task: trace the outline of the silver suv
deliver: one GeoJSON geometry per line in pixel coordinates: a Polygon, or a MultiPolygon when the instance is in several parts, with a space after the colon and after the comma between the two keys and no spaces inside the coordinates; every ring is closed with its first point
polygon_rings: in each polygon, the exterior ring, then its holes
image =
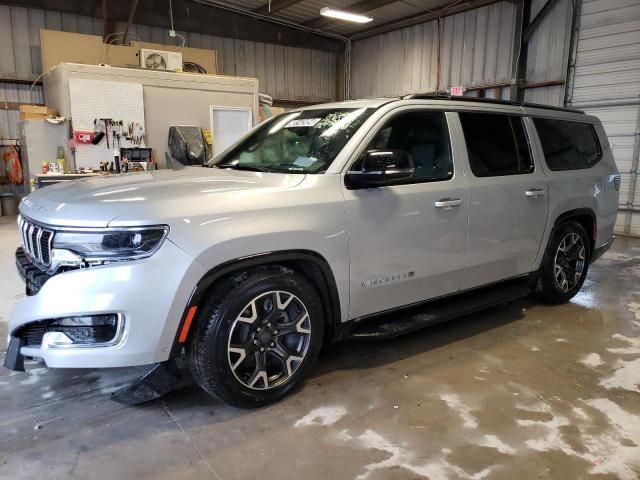
{"type": "Polygon", "coordinates": [[[16,252],[17,267],[25,282],[28,297],[16,305],[9,324],[10,343],[5,366],[22,370],[24,357],[37,357],[53,368],[92,368],[134,366],[186,359],[193,377],[204,390],[234,405],[247,407],[263,405],[285,396],[309,374],[323,344],[341,338],[394,336],[534,292],[546,302],[565,303],[580,290],[590,264],[611,245],[621,182],[601,121],[578,111],[514,103],[414,95],[398,99],[379,99],[327,104],[291,111],[264,122],[205,166],[87,179],[37,190],[21,202],[19,224],[23,244],[16,252]]]}

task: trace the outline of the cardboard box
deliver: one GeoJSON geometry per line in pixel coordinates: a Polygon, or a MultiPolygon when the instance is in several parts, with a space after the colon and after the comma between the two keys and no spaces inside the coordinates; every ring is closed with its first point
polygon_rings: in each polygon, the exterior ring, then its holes
{"type": "Polygon", "coordinates": [[[47,115],[47,107],[43,105],[24,104],[19,106],[21,114],[22,113],[43,114],[47,115]]]}
{"type": "Polygon", "coordinates": [[[180,49],[174,45],[169,45],[146,42],[131,41],[130,45],[104,44],[100,36],[40,29],[40,37],[43,71],[47,72],[53,67],[61,63],[75,63],[93,65],[104,63],[114,66],[122,66],[139,67],[138,51],[142,48],[171,51],[180,51],[183,56],[183,62],[196,62],[206,69],[208,73],[213,75],[217,74],[217,52],[213,50],[185,47],[180,49]]]}
{"type": "Polygon", "coordinates": [[[53,109],[47,107],[43,105],[35,105],[28,104],[20,106],[20,116],[21,120],[43,120],[49,117],[53,116],[57,116],[57,112],[53,109]]]}

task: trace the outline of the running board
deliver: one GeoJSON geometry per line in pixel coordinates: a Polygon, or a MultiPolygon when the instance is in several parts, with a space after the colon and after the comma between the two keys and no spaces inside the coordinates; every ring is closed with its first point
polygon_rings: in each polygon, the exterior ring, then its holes
{"type": "Polygon", "coordinates": [[[365,340],[370,339],[392,338],[443,322],[467,315],[484,309],[527,296],[531,292],[528,278],[499,283],[467,292],[428,302],[418,306],[411,307],[374,317],[355,321],[346,338],[365,340]]]}

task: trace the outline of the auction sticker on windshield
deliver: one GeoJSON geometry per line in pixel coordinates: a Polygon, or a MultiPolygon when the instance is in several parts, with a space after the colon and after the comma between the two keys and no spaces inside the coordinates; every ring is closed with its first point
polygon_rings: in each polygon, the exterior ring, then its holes
{"type": "Polygon", "coordinates": [[[310,118],[306,119],[299,119],[293,120],[286,124],[284,128],[308,127],[312,127],[316,125],[321,119],[322,118],[310,118]]]}

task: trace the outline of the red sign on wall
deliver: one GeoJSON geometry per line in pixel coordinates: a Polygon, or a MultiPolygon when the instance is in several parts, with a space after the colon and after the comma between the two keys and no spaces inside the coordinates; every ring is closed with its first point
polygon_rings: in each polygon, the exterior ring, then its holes
{"type": "Polygon", "coordinates": [[[453,96],[463,96],[465,90],[463,86],[452,86],[450,89],[450,95],[453,96]]]}
{"type": "Polygon", "coordinates": [[[94,135],[94,131],[74,131],[74,138],[76,143],[79,144],[90,144],[92,141],[94,135]]]}

